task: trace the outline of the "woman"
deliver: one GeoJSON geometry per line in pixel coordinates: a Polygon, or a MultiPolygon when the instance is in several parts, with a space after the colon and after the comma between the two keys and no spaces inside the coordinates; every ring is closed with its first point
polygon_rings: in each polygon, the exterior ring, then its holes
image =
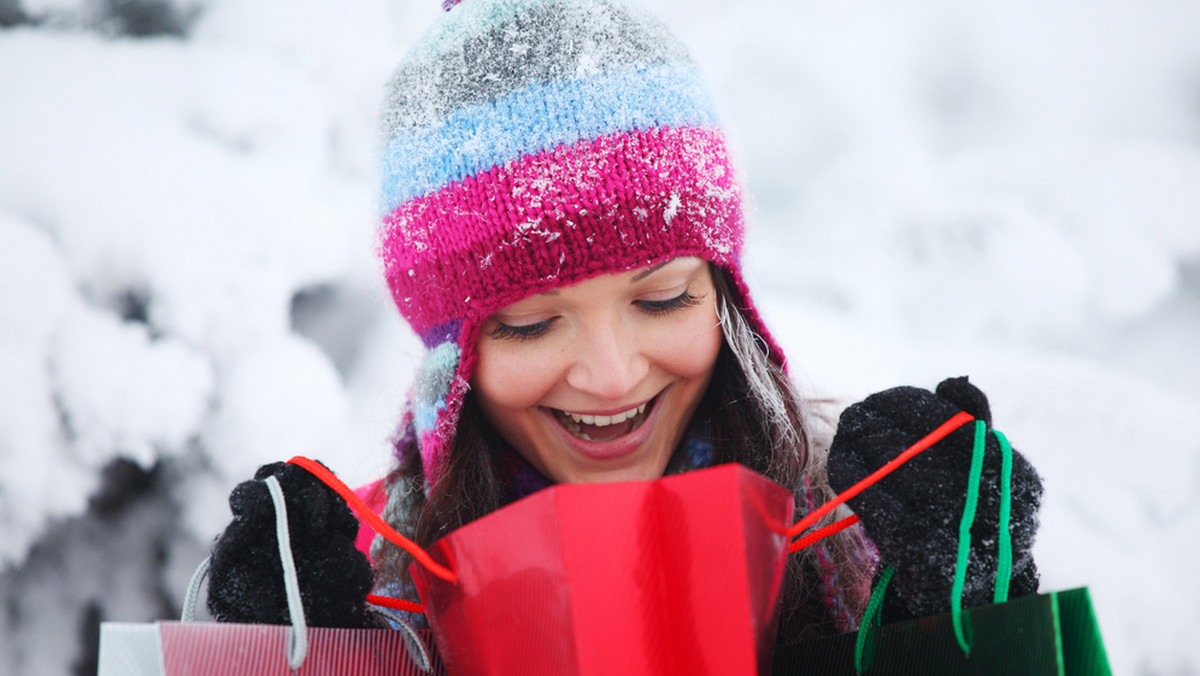
{"type": "MultiPolygon", "coordinates": [[[[707,88],[685,51],[657,21],[631,6],[600,0],[468,0],[450,10],[410,53],[391,81],[385,113],[384,180],[380,252],[394,301],[428,348],[396,441],[396,466],[387,478],[367,492],[389,522],[426,548],[444,534],[552,483],[646,479],[727,462],[740,462],[794,491],[799,515],[834,495],[825,471],[827,447],[810,429],[818,413],[791,388],[782,354],[754,309],[738,264],[743,232],[742,194],[707,88]]],[[[886,483],[854,503],[885,564],[896,566],[899,592],[891,618],[948,608],[949,586],[925,550],[952,551],[958,538],[940,534],[941,507],[961,509],[966,470],[958,454],[952,462],[897,471],[895,485],[928,501],[890,500],[886,483]],[[946,496],[911,489],[936,471],[946,496]],[[896,521],[896,504],[914,518],[896,521]]],[[[875,550],[856,527],[791,558],[779,633],[786,639],[851,630],[861,615],[876,563],[875,550]]],[[[906,388],[878,395],[843,416],[849,442],[831,457],[842,489],[964,407],[986,419],[986,399],[962,379],[932,393],[906,388]]],[[[1036,591],[1036,570],[1028,556],[1039,485],[1024,460],[1018,462],[1016,521],[1018,593],[1036,591]]],[[[412,597],[407,554],[380,538],[371,547],[376,588],[385,594],[412,597]]],[[[972,580],[986,579],[995,558],[982,544],[972,551],[972,580]]],[[[945,443],[969,455],[970,441],[957,432],[945,443]]]]}

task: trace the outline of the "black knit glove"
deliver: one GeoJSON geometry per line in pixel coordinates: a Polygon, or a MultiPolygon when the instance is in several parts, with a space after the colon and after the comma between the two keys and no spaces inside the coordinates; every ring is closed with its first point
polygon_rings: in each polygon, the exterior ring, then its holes
{"type": "Polygon", "coordinates": [[[291,544],[307,623],[312,626],[335,627],[370,627],[365,597],[373,585],[373,575],[366,557],[354,547],[359,524],[341,497],[302,467],[277,462],[260,468],[252,481],[243,482],[234,489],[229,499],[234,518],[212,548],[207,608],[216,621],[273,624],[290,624],[290,620],[276,532],[275,509],[264,479],[273,474],[281,484],[287,509],[291,544]]]}
{"type": "MultiPolygon", "coordinates": [[[[975,426],[968,422],[848,502],[879,550],[880,570],[888,564],[897,570],[885,597],[882,622],[890,622],[948,612],[957,556],[959,525],[965,505],[975,426]]],[[[971,543],[963,599],[963,608],[991,603],[998,564],[998,534],[1001,462],[1000,444],[990,432],[991,416],[986,396],[964,377],[948,379],[939,384],[935,393],[912,387],[898,387],[872,395],[843,411],[828,457],[829,484],[841,493],[963,410],[989,425],[977,510],[971,533],[971,543]]],[[[1014,450],[1010,526],[1013,556],[1010,598],[1036,592],[1039,578],[1030,550],[1035,533],[1042,485],[1033,467],[1014,450]]]]}

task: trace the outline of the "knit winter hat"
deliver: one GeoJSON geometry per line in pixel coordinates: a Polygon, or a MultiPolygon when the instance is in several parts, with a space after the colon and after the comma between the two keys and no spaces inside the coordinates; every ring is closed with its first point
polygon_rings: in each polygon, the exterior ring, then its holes
{"type": "Polygon", "coordinates": [[[640,10],[612,0],[468,0],[460,5],[448,0],[448,11],[409,53],[391,80],[384,116],[383,207],[379,249],[394,302],[429,350],[417,378],[404,424],[416,435],[428,487],[440,476],[476,359],[474,346],[482,323],[496,311],[524,297],[606,273],[620,272],[682,256],[697,256],[718,265],[726,274],[743,314],[766,341],[777,364],[784,360],[750,304],[738,263],[743,234],[742,193],[706,85],[683,48],[659,22],[640,10]]]}

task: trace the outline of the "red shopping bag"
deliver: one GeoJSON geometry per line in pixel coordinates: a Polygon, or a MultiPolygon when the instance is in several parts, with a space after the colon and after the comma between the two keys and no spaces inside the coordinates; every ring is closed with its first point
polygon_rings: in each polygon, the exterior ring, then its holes
{"type": "Polygon", "coordinates": [[[435,544],[429,555],[455,573],[456,582],[445,581],[415,563],[412,571],[448,674],[749,674],[770,672],[792,512],[792,495],[777,484],[736,464],[643,482],[554,486],[458,529],[435,544]]]}

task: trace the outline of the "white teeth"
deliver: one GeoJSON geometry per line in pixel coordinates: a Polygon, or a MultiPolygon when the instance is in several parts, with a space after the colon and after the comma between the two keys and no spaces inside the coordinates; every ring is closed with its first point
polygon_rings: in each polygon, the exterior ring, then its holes
{"type": "Polygon", "coordinates": [[[580,414],[564,411],[563,413],[576,423],[580,423],[600,427],[608,426],[614,424],[619,424],[631,419],[644,412],[648,404],[642,404],[642,405],[620,413],[611,416],[580,414]]]}

